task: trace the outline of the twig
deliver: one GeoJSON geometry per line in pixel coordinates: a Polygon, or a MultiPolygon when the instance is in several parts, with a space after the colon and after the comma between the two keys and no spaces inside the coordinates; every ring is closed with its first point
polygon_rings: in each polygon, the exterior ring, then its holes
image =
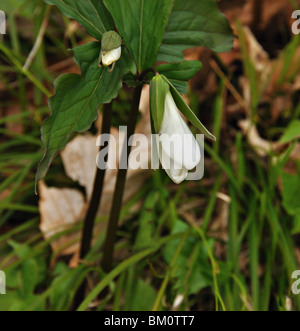
{"type": "Polygon", "coordinates": [[[45,34],[49,19],[50,11],[50,6],[48,6],[40,29],[34,45],[26,60],[26,61],[23,67],[23,70],[26,71],[29,69],[41,45],[45,34]]]}
{"type": "MultiPolygon", "coordinates": [[[[93,231],[96,217],[101,201],[102,194],[103,190],[106,169],[101,169],[97,168],[91,201],[85,218],[82,233],[80,252],[80,259],[83,260],[86,256],[90,250],[93,235],[93,231]]],[[[112,103],[104,105],[103,112],[102,126],[101,133],[102,135],[110,133],[112,114],[112,103]]],[[[80,287],[77,292],[74,301],[74,308],[77,308],[83,300],[85,292],[86,284],[86,280],[80,287]]],[[[100,152],[103,147],[101,143],[100,152]]]]}
{"type": "Polygon", "coordinates": [[[241,107],[242,108],[246,111],[247,114],[250,114],[251,112],[250,108],[246,102],[233,85],[223,72],[216,62],[212,60],[210,61],[210,65],[215,72],[219,77],[220,78],[225,80],[225,84],[227,88],[231,93],[232,95],[241,107]]]}

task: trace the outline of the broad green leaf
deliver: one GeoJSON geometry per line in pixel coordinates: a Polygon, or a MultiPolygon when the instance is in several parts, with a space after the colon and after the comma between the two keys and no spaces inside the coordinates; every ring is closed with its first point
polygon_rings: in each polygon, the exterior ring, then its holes
{"type": "Polygon", "coordinates": [[[172,84],[165,76],[161,75],[166,81],[170,86],[172,95],[178,108],[189,121],[204,134],[209,138],[215,141],[216,141],[216,139],[214,135],[209,132],[206,128],[200,121],[194,113],[186,103],[180,94],[172,84]]]}
{"type": "Polygon", "coordinates": [[[114,23],[109,13],[105,7],[102,0],[86,0],[82,1],[74,0],[43,0],[47,3],[51,5],[56,5],[65,16],[72,18],[78,21],[81,25],[85,27],[88,33],[96,39],[101,40],[103,33],[110,30],[114,30],[114,23]]]}
{"type": "Polygon", "coordinates": [[[194,77],[196,73],[202,69],[202,63],[198,61],[185,61],[180,63],[174,63],[164,64],[156,67],[157,71],[167,77],[177,90],[180,94],[186,94],[188,89],[188,85],[187,81],[194,77]]]}
{"type": "Polygon", "coordinates": [[[160,73],[166,76],[168,79],[173,80],[187,81],[194,77],[196,73],[202,69],[202,63],[198,61],[183,61],[185,62],[177,63],[172,63],[160,65],[156,67],[156,70],[160,73]]]}
{"type": "Polygon", "coordinates": [[[74,53],[74,60],[76,64],[80,67],[82,76],[86,75],[88,70],[91,65],[92,61],[93,63],[97,57],[100,53],[101,49],[101,43],[99,42],[91,42],[93,43],[88,43],[73,49],[69,49],[69,51],[73,51],[74,53]]]}
{"type": "Polygon", "coordinates": [[[49,100],[49,104],[52,114],[44,123],[42,130],[42,139],[46,149],[44,156],[39,165],[36,177],[37,182],[45,176],[52,161],[56,154],[65,147],[71,133],[76,132],[82,132],[88,130],[97,117],[97,112],[99,104],[110,103],[112,99],[116,98],[122,85],[122,81],[121,76],[131,70],[130,63],[129,56],[124,48],[121,59],[116,63],[116,67],[112,73],[108,73],[108,68],[102,67],[98,69],[98,58],[101,44],[96,41],[74,49],[74,57],[76,62],[80,65],[82,72],[82,76],[75,74],[64,74],[57,78],[55,82],[55,95],[49,100]]]}
{"type": "Polygon", "coordinates": [[[151,115],[153,122],[155,133],[159,133],[161,128],[164,114],[164,109],[166,96],[167,94],[170,90],[169,84],[163,79],[161,75],[155,77],[151,80],[150,87],[150,107],[151,115]]]}
{"type": "Polygon", "coordinates": [[[287,173],[283,173],[282,176],[282,183],[283,187],[282,191],[283,197],[283,205],[286,210],[288,214],[293,215],[300,214],[300,206],[299,202],[300,190],[300,178],[299,174],[297,175],[292,175],[287,173]]]}
{"type": "Polygon", "coordinates": [[[280,140],[280,143],[287,143],[295,139],[300,137],[300,120],[295,120],[291,122],[291,123],[288,127],[280,140]]]}
{"type": "Polygon", "coordinates": [[[157,56],[169,18],[171,10],[173,6],[174,0],[105,0],[104,3],[112,15],[118,30],[136,63],[139,73],[153,66],[157,56]]]}
{"type": "Polygon", "coordinates": [[[181,48],[179,46],[177,50],[176,47],[170,45],[166,45],[162,44],[159,50],[157,61],[163,62],[176,63],[184,61],[184,56],[181,48]]]}
{"type": "Polygon", "coordinates": [[[188,48],[203,46],[207,47],[217,52],[229,52],[233,45],[233,34],[228,22],[224,15],[219,11],[216,0],[175,0],[174,7],[163,39],[163,43],[160,49],[158,57],[158,61],[171,62],[178,62],[183,60],[183,56],[182,51],[188,48]]]}

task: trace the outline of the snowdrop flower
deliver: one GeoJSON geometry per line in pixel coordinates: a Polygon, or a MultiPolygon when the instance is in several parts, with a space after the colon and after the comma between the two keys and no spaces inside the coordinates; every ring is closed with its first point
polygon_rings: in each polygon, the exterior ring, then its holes
{"type": "Polygon", "coordinates": [[[161,128],[157,142],[157,148],[162,166],[173,181],[177,184],[181,183],[187,178],[189,171],[195,168],[199,164],[201,157],[200,148],[194,136],[181,116],[170,91],[166,95],[164,106],[164,113],[161,128]]]}
{"type": "Polygon", "coordinates": [[[106,67],[108,67],[112,66],[113,67],[109,68],[109,72],[113,71],[116,62],[120,59],[122,51],[121,50],[121,46],[122,42],[121,38],[118,33],[114,31],[104,32],[101,43],[101,50],[99,58],[99,62],[98,66],[101,67],[102,65],[106,67]]]}

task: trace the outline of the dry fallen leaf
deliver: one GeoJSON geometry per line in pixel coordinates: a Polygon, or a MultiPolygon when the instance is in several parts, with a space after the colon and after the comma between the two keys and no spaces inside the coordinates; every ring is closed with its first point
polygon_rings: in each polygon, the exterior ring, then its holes
{"type": "Polygon", "coordinates": [[[86,189],[86,195],[88,200],[91,198],[93,186],[92,186],[96,171],[95,164],[97,152],[96,143],[97,137],[88,134],[78,136],[67,145],[64,151],[61,152],[61,155],[66,173],[73,181],[78,181],[78,183],[86,189]],[[90,161],[94,160],[94,162],[90,161]]]}
{"type": "MultiPolygon", "coordinates": [[[[68,189],[48,188],[44,182],[40,182],[39,187],[40,199],[39,203],[41,218],[40,230],[43,234],[45,239],[48,240],[56,234],[68,229],[69,229],[83,218],[86,210],[86,203],[83,194],[77,190],[73,189],[68,189]]],[[[54,252],[65,244],[76,238],[79,238],[79,233],[68,235],[66,235],[51,242],[51,246],[54,252]]],[[[65,255],[72,254],[78,248],[73,245],[66,248],[63,251],[65,255]]]]}
{"type": "Polygon", "coordinates": [[[268,54],[258,42],[254,35],[250,29],[250,28],[245,26],[243,30],[247,45],[249,58],[253,64],[255,68],[257,73],[260,75],[262,75],[261,80],[263,80],[267,78],[270,73],[271,67],[271,62],[268,54]]]}

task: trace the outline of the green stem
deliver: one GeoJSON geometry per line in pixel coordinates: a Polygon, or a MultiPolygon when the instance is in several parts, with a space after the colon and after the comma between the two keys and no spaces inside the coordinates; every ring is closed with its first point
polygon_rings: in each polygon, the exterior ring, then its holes
{"type": "MultiPolygon", "coordinates": [[[[109,221],[104,245],[103,252],[102,268],[103,268],[105,272],[109,272],[112,268],[112,264],[114,251],[114,246],[122,204],[126,180],[127,172],[127,166],[126,169],[119,169],[117,179],[113,200],[113,202],[109,221]]],[[[127,132],[127,138],[124,143],[120,164],[128,164],[128,160],[131,149],[128,144],[130,137],[134,134],[138,116],[140,99],[143,85],[141,84],[135,88],[128,125],[127,132]]],[[[143,73],[141,77],[144,77],[143,73]]]]}
{"type": "Polygon", "coordinates": [[[32,73],[27,70],[23,69],[23,66],[10,50],[2,43],[0,43],[0,50],[6,55],[9,60],[19,71],[21,73],[27,77],[43,94],[49,98],[52,96],[52,93],[49,91],[47,89],[32,73]]]}
{"type": "MultiPolygon", "coordinates": [[[[84,260],[84,259],[90,250],[91,246],[95,221],[96,216],[100,205],[103,189],[106,169],[99,169],[97,166],[96,178],[95,176],[93,191],[91,201],[84,222],[82,233],[80,252],[80,260],[84,260]]],[[[103,112],[101,135],[108,134],[110,133],[112,114],[112,103],[104,105],[103,112]]],[[[83,300],[86,286],[86,280],[81,286],[76,294],[74,302],[74,306],[77,308],[83,300]]],[[[100,147],[100,151],[104,147],[102,142],[100,147]]]]}

